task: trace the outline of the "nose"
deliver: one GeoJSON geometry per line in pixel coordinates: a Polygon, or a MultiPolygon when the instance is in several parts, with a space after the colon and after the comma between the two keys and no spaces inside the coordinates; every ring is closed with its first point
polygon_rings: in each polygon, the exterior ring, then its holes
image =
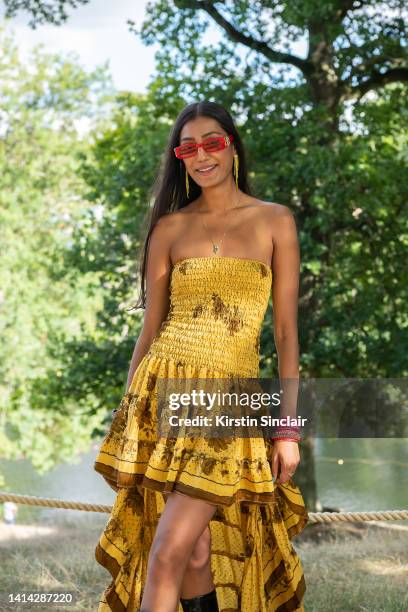
{"type": "Polygon", "coordinates": [[[199,161],[206,160],[208,156],[207,152],[205,151],[203,147],[199,147],[197,153],[197,161],[199,161]]]}

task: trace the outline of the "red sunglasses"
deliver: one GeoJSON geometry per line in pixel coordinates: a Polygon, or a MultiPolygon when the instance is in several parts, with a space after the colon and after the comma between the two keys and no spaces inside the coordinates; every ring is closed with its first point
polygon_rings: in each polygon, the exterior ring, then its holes
{"type": "Polygon", "coordinates": [[[182,159],[195,156],[197,153],[200,146],[207,152],[220,151],[228,147],[234,139],[233,135],[227,135],[229,136],[214,137],[210,137],[199,143],[188,142],[174,148],[174,151],[177,158],[182,159]]]}

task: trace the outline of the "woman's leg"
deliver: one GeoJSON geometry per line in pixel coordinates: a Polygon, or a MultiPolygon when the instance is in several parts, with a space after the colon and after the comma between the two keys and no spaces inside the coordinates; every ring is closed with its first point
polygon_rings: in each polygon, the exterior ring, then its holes
{"type": "Polygon", "coordinates": [[[213,581],[211,570],[211,537],[208,525],[202,533],[196,543],[187,565],[183,578],[180,593],[180,597],[184,599],[190,599],[213,591],[215,587],[213,581]]]}
{"type": "MultiPolygon", "coordinates": [[[[203,534],[217,507],[207,502],[173,492],[168,495],[165,507],[159,520],[152,544],[148,562],[146,583],[144,589],[140,612],[176,612],[178,608],[181,589],[184,575],[189,564],[195,563],[191,558],[196,545],[201,535],[207,543],[208,537],[203,534]]],[[[202,547],[200,543],[200,559],[202,547]]],[[[209,591],[213,590],[210,585],[209,591]]]]}
{"type": "MultiPolygon", "coordinates": [[[[195,544],[193,551],[187,564],[181,587],[180,594],[181,598],[187,599],[211,592],[215,587],[212,576],[211,569],[211,533],[208,525],[207,525],[195,544]]],[[[169,493],[165,492],[163,495],[164,500],[167,501],[169,493]]],[[[183,495],[181,492],[177,494],[183,495]]],[[[214,504],[214,508],[218,507],[214,504]]]]}

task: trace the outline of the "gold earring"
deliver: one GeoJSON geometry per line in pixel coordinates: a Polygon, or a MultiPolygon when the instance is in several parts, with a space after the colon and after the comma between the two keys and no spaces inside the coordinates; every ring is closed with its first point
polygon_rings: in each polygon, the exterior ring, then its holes
{"type": "Polygon", "coordinates": [[[189,184],[188,173],[186,169],[185,179],[186,189],[186,193],[188,199],[189,197],[189,184]]]}
{"type": "Polygon", "coordinates": [[[237,154],[236,154],[232,157],[234,158],[233,162],[233,166],[235,178],[236,186],[238,189],[238,181],[239,163],[239,158],[237,154]]]}

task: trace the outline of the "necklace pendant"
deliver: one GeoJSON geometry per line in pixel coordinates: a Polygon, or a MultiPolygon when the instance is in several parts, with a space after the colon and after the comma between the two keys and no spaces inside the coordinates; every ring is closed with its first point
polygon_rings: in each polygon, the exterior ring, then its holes
{"type": "Polygon", "coordinates": [[[213,252],[216,253],[218,252],[219,248],[219,246],[214,244],[213,247],[213,252]]]}

